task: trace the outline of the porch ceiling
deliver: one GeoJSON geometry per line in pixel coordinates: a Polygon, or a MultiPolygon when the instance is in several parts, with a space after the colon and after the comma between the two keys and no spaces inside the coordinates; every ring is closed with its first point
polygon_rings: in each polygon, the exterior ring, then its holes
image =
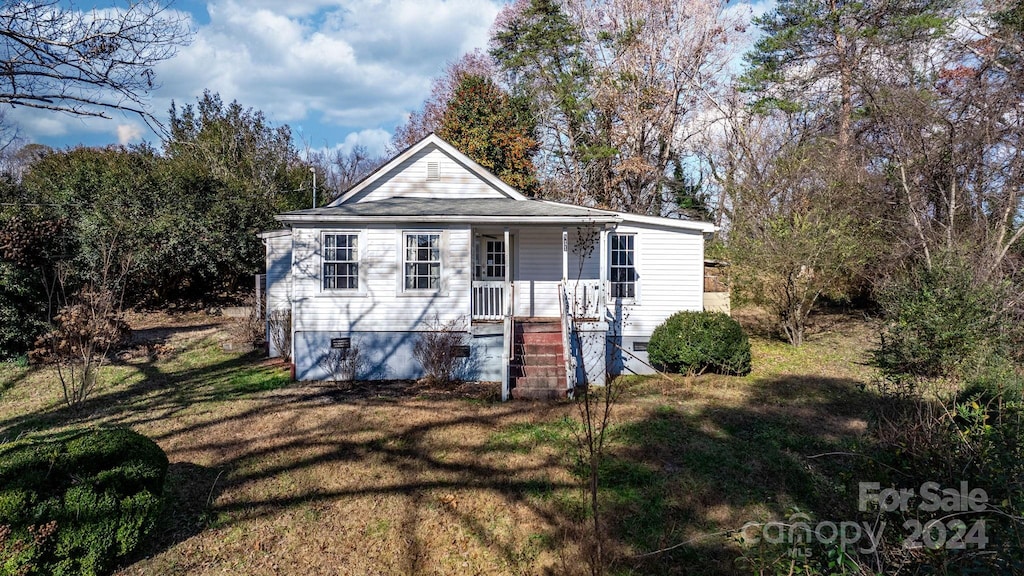
{"type": "Polygon", "coordinates": [[[340,222],[435,222],[543,224],[547,223],[570,224],[608,223],[621,222],[621,217],[614,213],[568,205],[562,205],[532,200],[517,200],[505,198],[471,198],[449,199],[414,198],[391,198],[385,200],[365,202],[289,212],[276,216],[279,221],[287,223],[340,222]]]}

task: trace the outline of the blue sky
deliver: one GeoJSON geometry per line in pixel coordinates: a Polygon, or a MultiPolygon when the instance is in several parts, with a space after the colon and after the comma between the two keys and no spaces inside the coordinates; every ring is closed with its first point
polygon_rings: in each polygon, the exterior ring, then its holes
{"type": "MultiPolygon", "coordinates": [[[[393,131],[427,97],[432,79],[441,73],[447,63],[476,48],[485,48],[491,23],[504,2],[492,0],[177,0],[173,7],[189,15],[196,34],[193,42],[156,68],[158,87],[150,96],[150,108],[159,121],[165,121],[172,100],[180,104],[192,102],[206,89],[219,93],[224,101],[238,100],[243,106],[262,110],[273,124],[290,124],[299,148],[348,148],[358,143],[381,154],[393,131]]],[[[17,124],[23,139],[56,147],[158,141],[138,117],[115,114],[110,120],[77,118],[66,115],[20,108],[8,111],[7,119],[17,124]]],[[[75,5],[85,10],[93,7],[87,0],[79,0],[75,5]]],[[[753,6],[757,13],[764,9],[770,0],[753,6]]],[[[109,6],[112,2],[99,0],[95,7],[109,6]]]]}

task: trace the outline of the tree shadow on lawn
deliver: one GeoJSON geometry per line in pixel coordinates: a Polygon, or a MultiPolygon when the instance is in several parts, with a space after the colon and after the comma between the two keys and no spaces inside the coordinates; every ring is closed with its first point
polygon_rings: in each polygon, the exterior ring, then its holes
{"type": "Polygon", "coordinates": [[[164,551],[202,532],[212,522],[211,505],[216,499],[219,493],[218,483],[222,470],[202,466],[189,462],[176,462],[169,465],[165,483],[164,496],[164,505],[155,527],[143,544],[124,563],[129,564],[164,551]]]}
{"type": "MultiPolygon", "coordinates": [[[[503,538],[480,518],[455,504],[458,500],[478,498],[480,493],[492,496],[509,507],[522,505],[551,525],[562,526],[566,519],[534,497],[538,494],[573,487],[569,484],[551,479],[551,472],[565,467],[561,455],[537,459],[529,466],[509,467],[504,460],[486,463],[465,447],[457,431],[468,426],[495,431],[507,421],[536,410],[536,405],[508,404],[489,407],[481,413],[437,417],[426,423],[411,425],[396,424],[385,431],[377,427],[360,427],[342,417],[319,424],[321,428],[345,433],[319,436],[303,434],[279,438],[256,450],[244,440],[230,442],[216,441],[196,448],[234,454],[219,464],[227,471],[219,485],[221,494],[234,493],[231,497],[215,504],[212,511],[235,523],[271,518],[287,510],[328,504],[367,496],[404,498],[405,503],[396,524],[405,547],[400,554],[401,571],[409,573],[428,571],[436,545],[427,527],[441,531],[437,518],[445,518],[473,535],[480,544],[511,567],[524,561],[523,544],[503,538]],[[367,465],[384,472],[382,481],[369,478],[337,488],[313,485],[283,494],[265,494],[246,489],[289,475],[300,475],[304,471],[320,471],[348,466],[362,471],[367,465]],[[464,457],[453,462],[449,454],[464,452],[464,457]],[[368,435],[373,437],[360,440],[351,439],[368,435]]],[[[358,407],[367,410],[395,405],[393,398],[359,400],[358,407]]],[[[427,400],[424,409],[438,415],[443,405],[427,400]]]]}
{"type": "MultiPolygon", "coordinates": [[[[447,455],[464,450],[461,437],[449,431],[469,426],[486,430],[497,429],[510,419],[548,407],[530,404],[464,404],[473,410],[446,415],[452,399],[408,383],[393,395],[345,396],[345,402],[338,402],[334,388],[289,384],[278,368],[261,366],[254,356],[234,356],[209,365],[168,370],[166,363],[149,360],[128,365],[140,373],[138,382],[91,398],[76,412],[62,406],[36,414],[24,414],[0,421],[0,434],[14,435],[71,425],[157,427],[147,435],[165,446],[187,445],[188,461],[172,462],[167,479],[167,503],[151,541],[136,554],[136,560],[161,553],[215,525],[226,526],[259,518],[273,517],[291,509],[315,507],[365,495],[401,496],[410,502],[398,522],[405,544],[402,569],[412,572],[423,571],[432,545],[423,511],[434,507],[439,492],[459,494],[483,491],[512,506],[523,505],[554,526],[564,520],[546,506],[537,505],[533,494],[567,487],[550,480],[550,470],[564,468],[560,459],[535,459],[531,466],[512,469],[502,461],[487,463],[473,459],[453,461],[447,455]],[[394,476],[388,483],[368,480],[338,488],[305,484],[289,490],[251,491],[252,486],[280,483],[282,478],[314,474],[337,465],[359,466],[368,459],[377,462],[394,476]],[[356,405],[360,410],[371,412],[410,402],[421,402],[431,417],[411,426],[401,422],[386,428],[353,420],[347,412],[319,422],[317,431],[303,427],[303,420],[332,405],[356,405]],[[244,399],[252,403],[219,411],[216,406],[244,399]],[[261,418],[265,429],[249,429],[253,420],[261,418]],[[195,454],[211,456],[196,460],[195,454]]],[[[488,550],[508,564],[523,562],[519,544],[491,533],[468,512],[443,508],[452,522],[475,534],[488,550]]]]}
{"type": "MultiPolygon", "coordinates": [[[[253,398],[253,392],[285,386],[274,369],[259,366],[255,357],[236,356],[212,364],[168,372],[157,362],[133,364],[142,374],[140,382],[90,400],[80,414],[57,408],[38,416],[20,416],[0,422],[4,434],[69,423],[137,426],[163,421],[163,430],[151,436],[162,443],[189,439],[190,452],[209,455],[209,466],[176,461],[168,475],[169,502],[156,536],[143,555],[153,555],[202,532],[214,517],[223,526],[279,516],[284,511],[330,506],[362,497],[397,497],[407,504],[396,520],[401,539],[401,572],[423,572],[436,548],[430,532],[440,517],[463,528],[512,571],[530,571],[529,544],[507,539],[472,511],[444,505],[440,495],[471,498],[482,493],[509,508],[522,507],[548,525],[544,546],[560,553],[579,546],[580,506],[567,508],[554,494],[579,493],[573,480],[558,480],[573,463],[562,433],[526,441],[527,464],[487,456],[516,450],[515,446],[477,442],[470,450],[462,433],[468,429],[494,434],[520,423],[552,422],[567,417],[565,406],[528,403],[493,404],[452,411],[448,400],[366,396],[333,403],[322,388],[295,385],[256,396],[254,405],[198,417],[184,416],[189,407],[253,398]],[[368,422],[353,416],[398,407],[431,415],[420,422],[368,422]],[[322,473],[340,474],[337,470],[364,470],[369,463],[385,472],[386,480],[358,479],[329,485],[322,473]],[[355,409],[323,418],[325,405],[349,404],[355,409]],[[287,489],[255,487],[311,477],[287,489]],[[251,428],[257,418],[273,423],[273,428],[251,428]]],[[[844,483],[842,461],[807,457],[848,448],[862,430],[862,420],[873,397],[856,380],[786,376],[753,381],[741,400],[725,403],[704,402],[687,409],[698,395],[683,387],[649,404],[633,403],[632,414],[613,430],[608,457],[601,471],[605,519],[619,555],[615,567],[642,573],[734,574],[741,551],[721,533],[741,528],[745,522],[787,516],[791,507],[827,514],[832,485],[844,483]]]]}
{"type": "Polygon", "coordinates": [[[863,431],[872,395],[859,389],[862,383],[849,379],[786,376],[754,381],[745,400],[727,405],[705,405],[693,410],[665,404],[650,407],[645,414],[613,428],[609,453],[600,473],[608,529],[621,550],[634,551],[635,556],[621,555],[617,564],[623,569],[644,573],[683,574],[735,574],[743,551],[730,537],[746,523],[788,517],[796,508],[827,518],[837,490],[852,489],[851,498],[856,498],[856,480],[843,477],[844,463],[841,459],[809,458],[820,454],[848,450],[863,431]]]}
{"type": "MultiPolygon", "coordinates": [[[[15,437],[31,432],[71,425],[137,426],[170,418],[193,406],[206,402],[231,400],[244,397],[251,393],[283,387],[291,382],[286,369],[260,365],[258,352],[228,357],[213,364],[166,371],[167,358],[139,360],[129,363],[118,363],[104,369],[109,373],[113,367],[123,372],[121,381],[129,380],[138,372],[138,381],[123,387],[92,395],[77,407],[73,408],[61,403],[39,412],[27,413],[0,420],[0,436],[15,437]]],[[[174,353],[182,355],[185,349],[174,353]]]]}

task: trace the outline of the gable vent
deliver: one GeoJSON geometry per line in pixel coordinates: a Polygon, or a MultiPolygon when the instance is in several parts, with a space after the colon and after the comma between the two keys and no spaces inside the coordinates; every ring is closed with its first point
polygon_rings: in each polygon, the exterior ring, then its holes
{"type": "Polygon", "coordinates": [[[427,181],[440,181],[439,162],[427,162],[427,181]]]}

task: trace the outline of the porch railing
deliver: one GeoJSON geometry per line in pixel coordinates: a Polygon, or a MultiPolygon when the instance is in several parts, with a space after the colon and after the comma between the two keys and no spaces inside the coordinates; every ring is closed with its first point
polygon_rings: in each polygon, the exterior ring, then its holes
{"type": "Polygon", "coordinates": [[[579,280],[570,280],[565,288],[567,300],[571,307],[572,316],[577,319],[599,319],[604,317],[605,297],[602,282],[598,279],[583,279],[579,280]]]}
{"type": "Polygon", "coordinates": [[[502,320],[504,316],[504,281],[472,281],[472,320],[502,320]]]}

